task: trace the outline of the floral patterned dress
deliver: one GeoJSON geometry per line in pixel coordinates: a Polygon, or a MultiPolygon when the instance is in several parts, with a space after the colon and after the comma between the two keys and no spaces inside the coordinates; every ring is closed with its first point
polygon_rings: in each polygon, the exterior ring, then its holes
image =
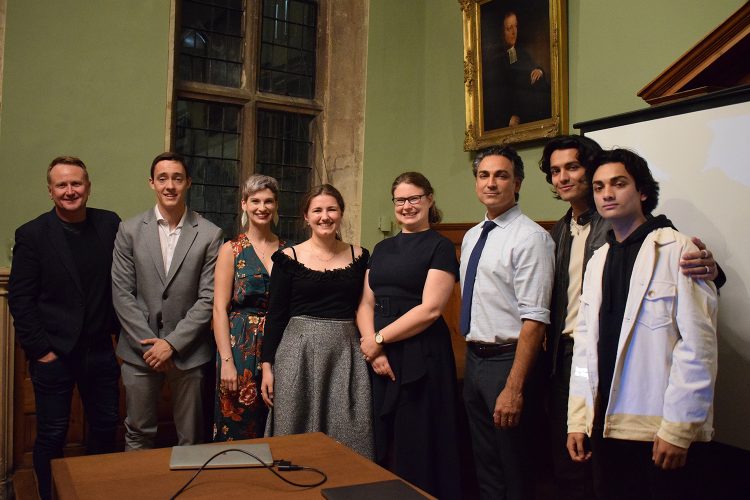
{"type": "MultiPolygon", "coordinates": [[[[270,275],[254,250],[247,236],[243,233],[231,241],[235,270],[232,297],[228,314],[229,318],[230,342],[234,361],[238,376],[238,391],[230,392],[221,386],[220,366],[221,360],[217,353],[217,382],[213,432],[213,441],[224,441],[262,437],[268,412],[260,394],[261,374],[260,354],[269,297],[270,275]]],[[[285,242],[280,241],[279,248],[286,248],[285,242]]]]}

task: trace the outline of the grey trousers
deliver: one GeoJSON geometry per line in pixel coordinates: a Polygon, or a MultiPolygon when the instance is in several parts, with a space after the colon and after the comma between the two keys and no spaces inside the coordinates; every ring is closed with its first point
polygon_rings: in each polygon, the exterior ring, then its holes
{"type": "Polygon", "coordinates": [[[180,370],[175,367],[163,374],[147,368],[123,362],[121,369],[122,379],[126,394],[127,415],[125,419],[125,451],[153,448],[157,431],[158,417],[158,403],[165,380],[169,385],[173,409],[173,417],[177,433],[179,446],[200,443],[203,439],[204,425],[203,404],[203,375],[202,366],[186,370],[180,370]]]}

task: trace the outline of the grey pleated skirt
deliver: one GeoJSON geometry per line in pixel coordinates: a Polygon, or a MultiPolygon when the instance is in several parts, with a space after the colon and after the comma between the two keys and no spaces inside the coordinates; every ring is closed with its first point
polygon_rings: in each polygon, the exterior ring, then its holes
{"type": "Polygon", "coordinates": [[[343,320],[316,318],[308,316],[296,316],[291,318],[277,350],[273,367],[274,379],[274,405],[267,421],[265,436],[284,435],[321,431],[369,459],[374,458],[371,393],[370,382],[366,364],[359,350],[359,335],[353,320],[343,320]]]}

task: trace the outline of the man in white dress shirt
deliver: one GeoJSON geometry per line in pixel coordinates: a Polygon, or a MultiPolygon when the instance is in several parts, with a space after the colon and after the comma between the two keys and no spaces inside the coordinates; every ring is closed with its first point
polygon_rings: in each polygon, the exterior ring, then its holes
{"type": "Polygon", "coordinates": [[[467,343],[464,395],[481,498],[504,499],[520,499],[533,497],[531,447],[527,433],[536,391],[532,388],[536,362],[550,317],[549,304],[553,278],[554,245],[548,232],[523,214],[517,204],[524,173],[522,160],[511,147],[490,147],[478,153],[473,164],[478,199],[487,209],[485,220],[467,232],[462,243],[461,282],[463,291],[461,324],[467,343]]]}

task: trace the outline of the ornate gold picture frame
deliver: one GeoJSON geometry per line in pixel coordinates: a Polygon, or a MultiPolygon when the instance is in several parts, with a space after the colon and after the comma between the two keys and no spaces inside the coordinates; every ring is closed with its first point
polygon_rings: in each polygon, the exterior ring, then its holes
{"type": "Polygon", "coordinates": [[[463,21],[465,100],[466,112],[465,150],[476,150],[490,145],[527,142],[567,133],[568,124],[567,107],[568,84],[567,63],[566,0],[459,0],[463,21]]]}

